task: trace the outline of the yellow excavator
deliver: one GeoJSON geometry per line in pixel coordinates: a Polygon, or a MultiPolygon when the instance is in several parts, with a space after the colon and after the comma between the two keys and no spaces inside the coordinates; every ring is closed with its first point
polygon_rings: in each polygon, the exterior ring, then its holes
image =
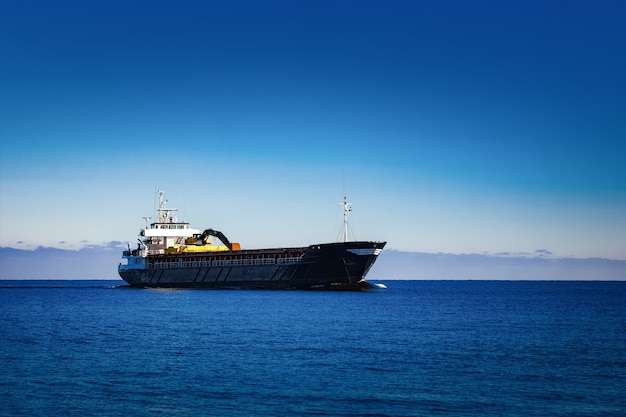
{"type": "Polygon", "coordinates": [[[240,243],[231,243],[227,237],[222,232],[211,229],[207,229],[200,234],[195,234],[191,237],[187,238],[184,245],[176,245],[165,250],[165,254],[190,253],[214,252],[229,251],[236,251],[241,250],[240,243]],[[210,240],[210,236],[217,237],[224,245],[213,245],[210,240]]]}

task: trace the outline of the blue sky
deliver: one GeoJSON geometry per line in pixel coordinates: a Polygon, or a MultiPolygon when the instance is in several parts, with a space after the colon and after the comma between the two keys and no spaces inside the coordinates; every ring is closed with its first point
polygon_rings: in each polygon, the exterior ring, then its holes
{"type": "Polygon", "coordinates": [[[11,1],[4,1],[0,15],[0,246],[20,248],[47,246],[69,249],[118,241],[134,241],[143,216],[153,215],[155,189],[165,189],[172,205],[197,228],[214,227],[246,247],[303,245],[335,240],[340,226],[340,203],[345,193],[354,205],[351,227],[357,240],[386,240],[390,249],[419,252],[536,254],[541,249],[559,257],[626,258],[626,3],[619,1],[435,1],[319,1],[85,2],[11,1]]]}

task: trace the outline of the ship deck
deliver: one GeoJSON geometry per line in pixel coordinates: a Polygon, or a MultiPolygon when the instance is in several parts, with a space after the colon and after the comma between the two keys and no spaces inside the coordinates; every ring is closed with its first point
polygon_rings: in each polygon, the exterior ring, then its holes
{"type": "Polygon", "coordinates": [[[291,263],[300,261],[308,247],[293,248],[259,249],[215,252],[164,254],[153,254],[146,257],[148,267],[157,268],[190,267],[246,265],[257,265],[270,264],[291,263]]]}

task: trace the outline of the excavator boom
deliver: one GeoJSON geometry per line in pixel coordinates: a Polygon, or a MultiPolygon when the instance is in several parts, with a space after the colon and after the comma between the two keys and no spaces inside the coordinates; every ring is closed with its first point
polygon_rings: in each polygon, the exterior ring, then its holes
{"type": "Polygon", "coordinates": [[[201,241],[206,243],[208,239],[209,236],[213,236],[219,239],[229,250],[233,250],[233,246],[229,240],[222,232],[211,229],[207,229],[201,234],[200,239],[201,241]]]}

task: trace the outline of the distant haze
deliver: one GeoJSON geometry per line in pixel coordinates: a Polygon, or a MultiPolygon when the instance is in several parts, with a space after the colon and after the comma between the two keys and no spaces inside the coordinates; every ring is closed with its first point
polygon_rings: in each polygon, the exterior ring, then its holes
{"type": "MultiPolygon", "coordinates": [[[[529,256],[470,254],[457,255],[453,254],[415,253],[386,250],[381,255],[367,277],[368,281],[398,279],[499,280],[626,280],[626,261],[597,259],[551,258],[541,254],[529,256]]],[[[87,248],[77,251],[41,247],[33,251],[8,248],[0,248],[0,279],[118,279],[117,266],[121,260],[122,247],[104,246],[87,248]]]]}

